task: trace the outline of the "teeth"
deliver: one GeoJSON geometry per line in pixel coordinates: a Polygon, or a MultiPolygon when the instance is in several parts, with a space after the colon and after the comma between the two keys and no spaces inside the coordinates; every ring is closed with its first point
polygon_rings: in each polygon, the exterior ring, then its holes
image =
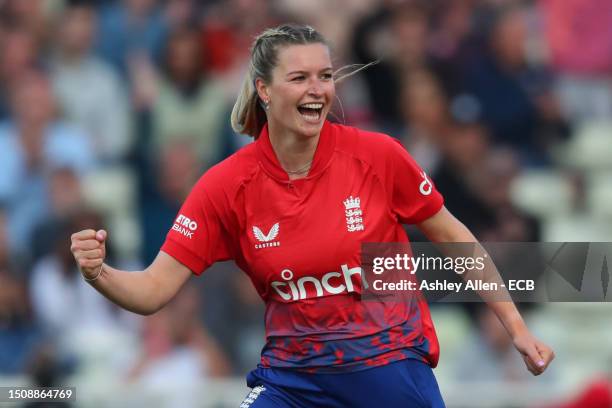
{"type": "Polygon", "coordinates": [[[310,103],[306,104],[300,105],[300,107],[312,109],[321,109],[323,106],[323,104],[319,103],[310,103]]]}

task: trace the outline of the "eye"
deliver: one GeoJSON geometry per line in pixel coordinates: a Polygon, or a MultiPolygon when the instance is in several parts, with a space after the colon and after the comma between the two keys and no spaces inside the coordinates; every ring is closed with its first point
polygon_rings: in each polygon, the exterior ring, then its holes
{"type": "Polygon", "coordinates": [[[291,81],[301,81],[305,79],[305,76],[301,75],[297,76],[296,76],[291,79],[291,81]]]}
{"type": "Polygon", "coordinates": [[[322,75],[322,79],[327,80],[331,80],[333,77],[332,73],[325,73],[323,74],[322,75]]]}

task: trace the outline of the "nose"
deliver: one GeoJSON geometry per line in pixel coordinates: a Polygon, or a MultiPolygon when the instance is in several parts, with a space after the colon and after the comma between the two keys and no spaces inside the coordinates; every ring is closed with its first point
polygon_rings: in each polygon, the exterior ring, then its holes
{"type": "Polygon", "coordinates": [[[323,94],[323,88],[321,80],[317,78],[315,78],[310,81],[308,91],[309,95],[315,97],[321,97],[323,94]]]}

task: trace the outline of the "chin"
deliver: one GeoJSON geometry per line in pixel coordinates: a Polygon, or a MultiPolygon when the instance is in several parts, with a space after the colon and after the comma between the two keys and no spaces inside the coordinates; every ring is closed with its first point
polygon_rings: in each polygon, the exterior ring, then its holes
{"type": "Polygon", "coordinates": [[[323,123],[318,124],[309,124],[306,126],[302,126],[298,129],[300,129],[300,133],[308,137],[315,137],[319,135],[322,128],[323,123]]]}
{"type": "Polygon", "coordinates": [[[322,117],[318,122],[312,123],[306,122],[299,117],[298,122],[296,128],[299,133],[305,136],[310,137],[314,137],[318,136],[322,128],[325,121],[325,117],[322,117]]]}

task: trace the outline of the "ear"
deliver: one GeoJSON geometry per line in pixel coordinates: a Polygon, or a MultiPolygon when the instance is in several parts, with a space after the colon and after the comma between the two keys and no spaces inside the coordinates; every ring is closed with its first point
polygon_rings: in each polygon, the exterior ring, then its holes
{"type": "Polygon", "coordinates": [[[263,101],[269,101],[270,99],[269,93],[269,89],[267,85],[262,78],[257,78],[255,81],[255,85],[259,98],[263,101]]]}

